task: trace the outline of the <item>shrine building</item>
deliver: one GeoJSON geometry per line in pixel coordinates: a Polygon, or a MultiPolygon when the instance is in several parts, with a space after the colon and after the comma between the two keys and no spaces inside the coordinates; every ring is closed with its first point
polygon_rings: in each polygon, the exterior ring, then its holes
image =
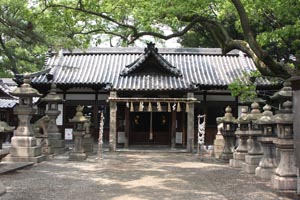
{"type": "MultiPolygon", "coordinates": [[[[64,101],[59,107],[61,113],[57,120],[60,129],[63,134],[74,126],[68,121],[74,116],[77,105],[84,105],[84,114],[91,117],[91,132],[96,142],[98,137],[100,112],[104,113],[105,120],[104,127],[104,141],[108,142],[112,151],[118,148],[140,145],[150,145],[154,147],[158,145],[191,149],[197,140],[197,114],[206,115],[206,131],[205,144],[212,145],[216,132],[216,117],[223,116],[225,107],[230,105],[237,117],[240,104],[238,98],[231,96],[228,85],[237,78],[241,78],[244,72],[249,72],[256,69],[252,60],[240,51],[233,51],[223,56],[220,49],[208,48],[155,48],[154,43],[149,43],[145,49],[139,48],[90,48],[84,51],[80,50],[53,52],[48,57],[42,71],[31,74],[32,86],[44,94],[48,93],[52,82],[56,84],[58,93],[64,101]]],[[[274,86],[264,80],[259,82],[257,86],[257,90],[268,90],[274,86]]],[[[40,115],[44,114],[45,105],[40,102],[38,111],[40,115]]]]}

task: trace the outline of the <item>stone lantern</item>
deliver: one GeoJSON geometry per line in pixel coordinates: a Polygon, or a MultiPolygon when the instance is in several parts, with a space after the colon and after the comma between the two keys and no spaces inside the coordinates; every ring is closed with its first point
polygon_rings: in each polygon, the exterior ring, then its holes
{"type": "Polygon", "coordinates": [[[45,156],[41,154],[41,147],[36,145],[36,139],[30,123],[32,116],[35,112],[35,109],[32,108],[33,97],[39,97],[42,95],[38,91],[30,86],[30,74],[24,74],[24,82],[21,86],[16,88],[15,90],[11,92],[11,95],[19,97],[19,104],[14,109],[14,114],[18,115],[19,123],[11,142],[10,155],[4,158],[9,161],[22,162],[40,162],[45,160],[45,156]]]}
{"type": "Polygon", "coordinates": [[[261,143],[263,151],[263,156],[258,166],[255,171],[255,176],[262,178],[269,179],[270,179],[273,174],[274,174],[274,171],[277,166],[276,157],[276,150],[273,141],[276,137],[275,128],[275,123],[273,119],[273,114],[271,110],[271,106],[267,105],[266,104],[263,108],[264,112],[263,112],[261,117],[258,119],[256,123],[262,127],[263,131],[261,137],[257,140],[261,143]]]}
{"type": "Polygon", "coordinates": [[[280,160],[278,165],[275,171],[275,173],[272,177],[272,184],[275,189],[282,190],[295,190],[297,187],[297,170],[296,166],[294,146],[293,135],[293,119],[292,108],[293,106],[291,101],[288,100],[283,103],[282,108],[279,113],[274,116],[274,120],[277,126],[277,134],[278,138],[275,139],[274,142],[280,153],[280,160]]]}
{"type": "Polygon", "coordinates": [[[253,174],[255,173],[255,170],[259,163],[261,159],[263,154],[261,146],[257,139],[259,137],[262,135],[262,131],[261,126],[256,123],[257,120],[261,117],[261,113],[259,109],[259,103],[255,102],[251,104],[251,112],[248,116],[249,124],[249,139],[247,140],[248,152],[246,156],[245,157],[245,164],[243,168],[246,173],[253,174]]]}
{"type": "Polygon", "coordinates": [[[247,108],[242,108],[242,113],[240,117],[236,120],[236,122],[238,126],[237,131],[236,129],[235,134],[239,140],[238,145],[238,146],[233,154],[233,159],[230,160],[230,166],[233,167],[238,168],[242,167],[244,162],[245,162],[245,157],[247,154],[248,149],[247,144],[247,140],[249,137],[249,125],[248,112],[247,108]]]}
{"type": "Polygon", "coordinates": [[[65,148],[65,142],[62,138],[62,135],[59,130],[56,123],[57,116],[61,113],[58,109],[58,104],[63,102],[62,98],[56,93],[56,85],[52,82],[50,92],[43,98],[42,99],[43,102],[47,103],[47,109],[45,113],[50,119],[48,124],[47,129],[49,144],[55,154],[63,153],[65,148]]]}
{"type": "Polygon", "coordinates": [[[84,123],[86,123],[88,121],[86,117],[84,117],[82,112],[84,107],[79,105],[76,107],[76,112],[75,116],[71,119],[68,120],[73,123],[74,123],[73,133],[74,141],[74,147],[70,153],[69,156],[69,160],[73,160],[78,161],[85,160],[87,157],[87,155],[84,150],[83,145],[83,138],[85,134],[84,123]]]}
{"type": "Polygon", "coordinates": [[[236,127],[235,123],[236,119],[232,116],[232,110],[230,106],[227,106],[225,110],[225,116],[220,118],[216,118],[219,123],[223,123],[223,128],[221,131],[222,134],[224,138],[225,145],[221,155],[220,154],[220,159],[225,160],[223,161],[228,161],[233,158],[233,151],[235,143],[235,134],[234,134],[236,127]]]}

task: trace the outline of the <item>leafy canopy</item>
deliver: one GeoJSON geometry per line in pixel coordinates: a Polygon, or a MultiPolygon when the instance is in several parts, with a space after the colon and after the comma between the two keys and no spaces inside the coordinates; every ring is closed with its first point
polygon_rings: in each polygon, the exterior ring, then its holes
{"type": "Polygon", "coordinates": [[[12,72],[19,73],[40,68],[44,53],[50,48],[54,49],[79,47],[84,48],[90,45],[97,45],[102,43],[106,40],[110,40],[112,45],[123,46],[133,45],[139,39],[149,39],[144,36],[152,36],[157,40],[164,40],[180,36],[194,34],[201,46],[220,46],[225,54],[232,49],[240,49],[253,59],[258,70],[264,75],[286,77],[299,72],[300,24],[299,20],[300,4],[299,0],[259,0],[255,1],[237,0],[190,0],[186,1],[178,0],[58,0],[29,0],[24,4],[24,0],[0,0],[0,6],[3,11],[0,15],[1,45],[0,50],[1,56],[0,61],[2,73],[12,72]],[[167,29],[172,30],[170,34],[167,29]],[[285,9],[288,4],[289,9],[285,9]]]}

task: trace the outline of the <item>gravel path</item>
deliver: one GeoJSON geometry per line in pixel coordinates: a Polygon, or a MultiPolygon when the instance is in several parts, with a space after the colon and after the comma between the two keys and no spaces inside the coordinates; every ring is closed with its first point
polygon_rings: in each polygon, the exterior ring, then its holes
{"type": "Polygon", "coordinates": [[[1,200],[70,200],[121,200],[125,199],[136,200],[148,200],[176,199],[185,200],[189,199],[218,200],[282,200],[293,199],[282,196],[270,188],[269,182],[260,180],[251,175],[246,174],[237,169],[231,168],[224,164],[208,159],[201,162],[197,156],[183,153],[132,153],[120,152],[122,153],[106,153],[104,159],[100,163],[94,158],[97,156],[90,156],[85,162],[75,162],[67,161],[67,155],[61,155],[56,157],[50,161],[46,161],[35,165],[29,168],[0,176],[2,182],[7,188],[7,193],[0,197],[1,200]]]}

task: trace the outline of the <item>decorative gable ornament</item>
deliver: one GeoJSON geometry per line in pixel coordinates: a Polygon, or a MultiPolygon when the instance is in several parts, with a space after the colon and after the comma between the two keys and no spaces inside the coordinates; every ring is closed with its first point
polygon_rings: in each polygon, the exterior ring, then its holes
{"type": "Polygon", "coordinates": [[[132,63],[126,66],[122,71],[120,74],[121,76],[140,75],[163,75],[168,76],[181,77],[182,75],[181,71],[172,65],[158,53],[158,49],[156,48],[154,43],[150,42],[151,43],[147,43],[147,48],[144,49],[144,53],[136,60],[132,63]]]}

